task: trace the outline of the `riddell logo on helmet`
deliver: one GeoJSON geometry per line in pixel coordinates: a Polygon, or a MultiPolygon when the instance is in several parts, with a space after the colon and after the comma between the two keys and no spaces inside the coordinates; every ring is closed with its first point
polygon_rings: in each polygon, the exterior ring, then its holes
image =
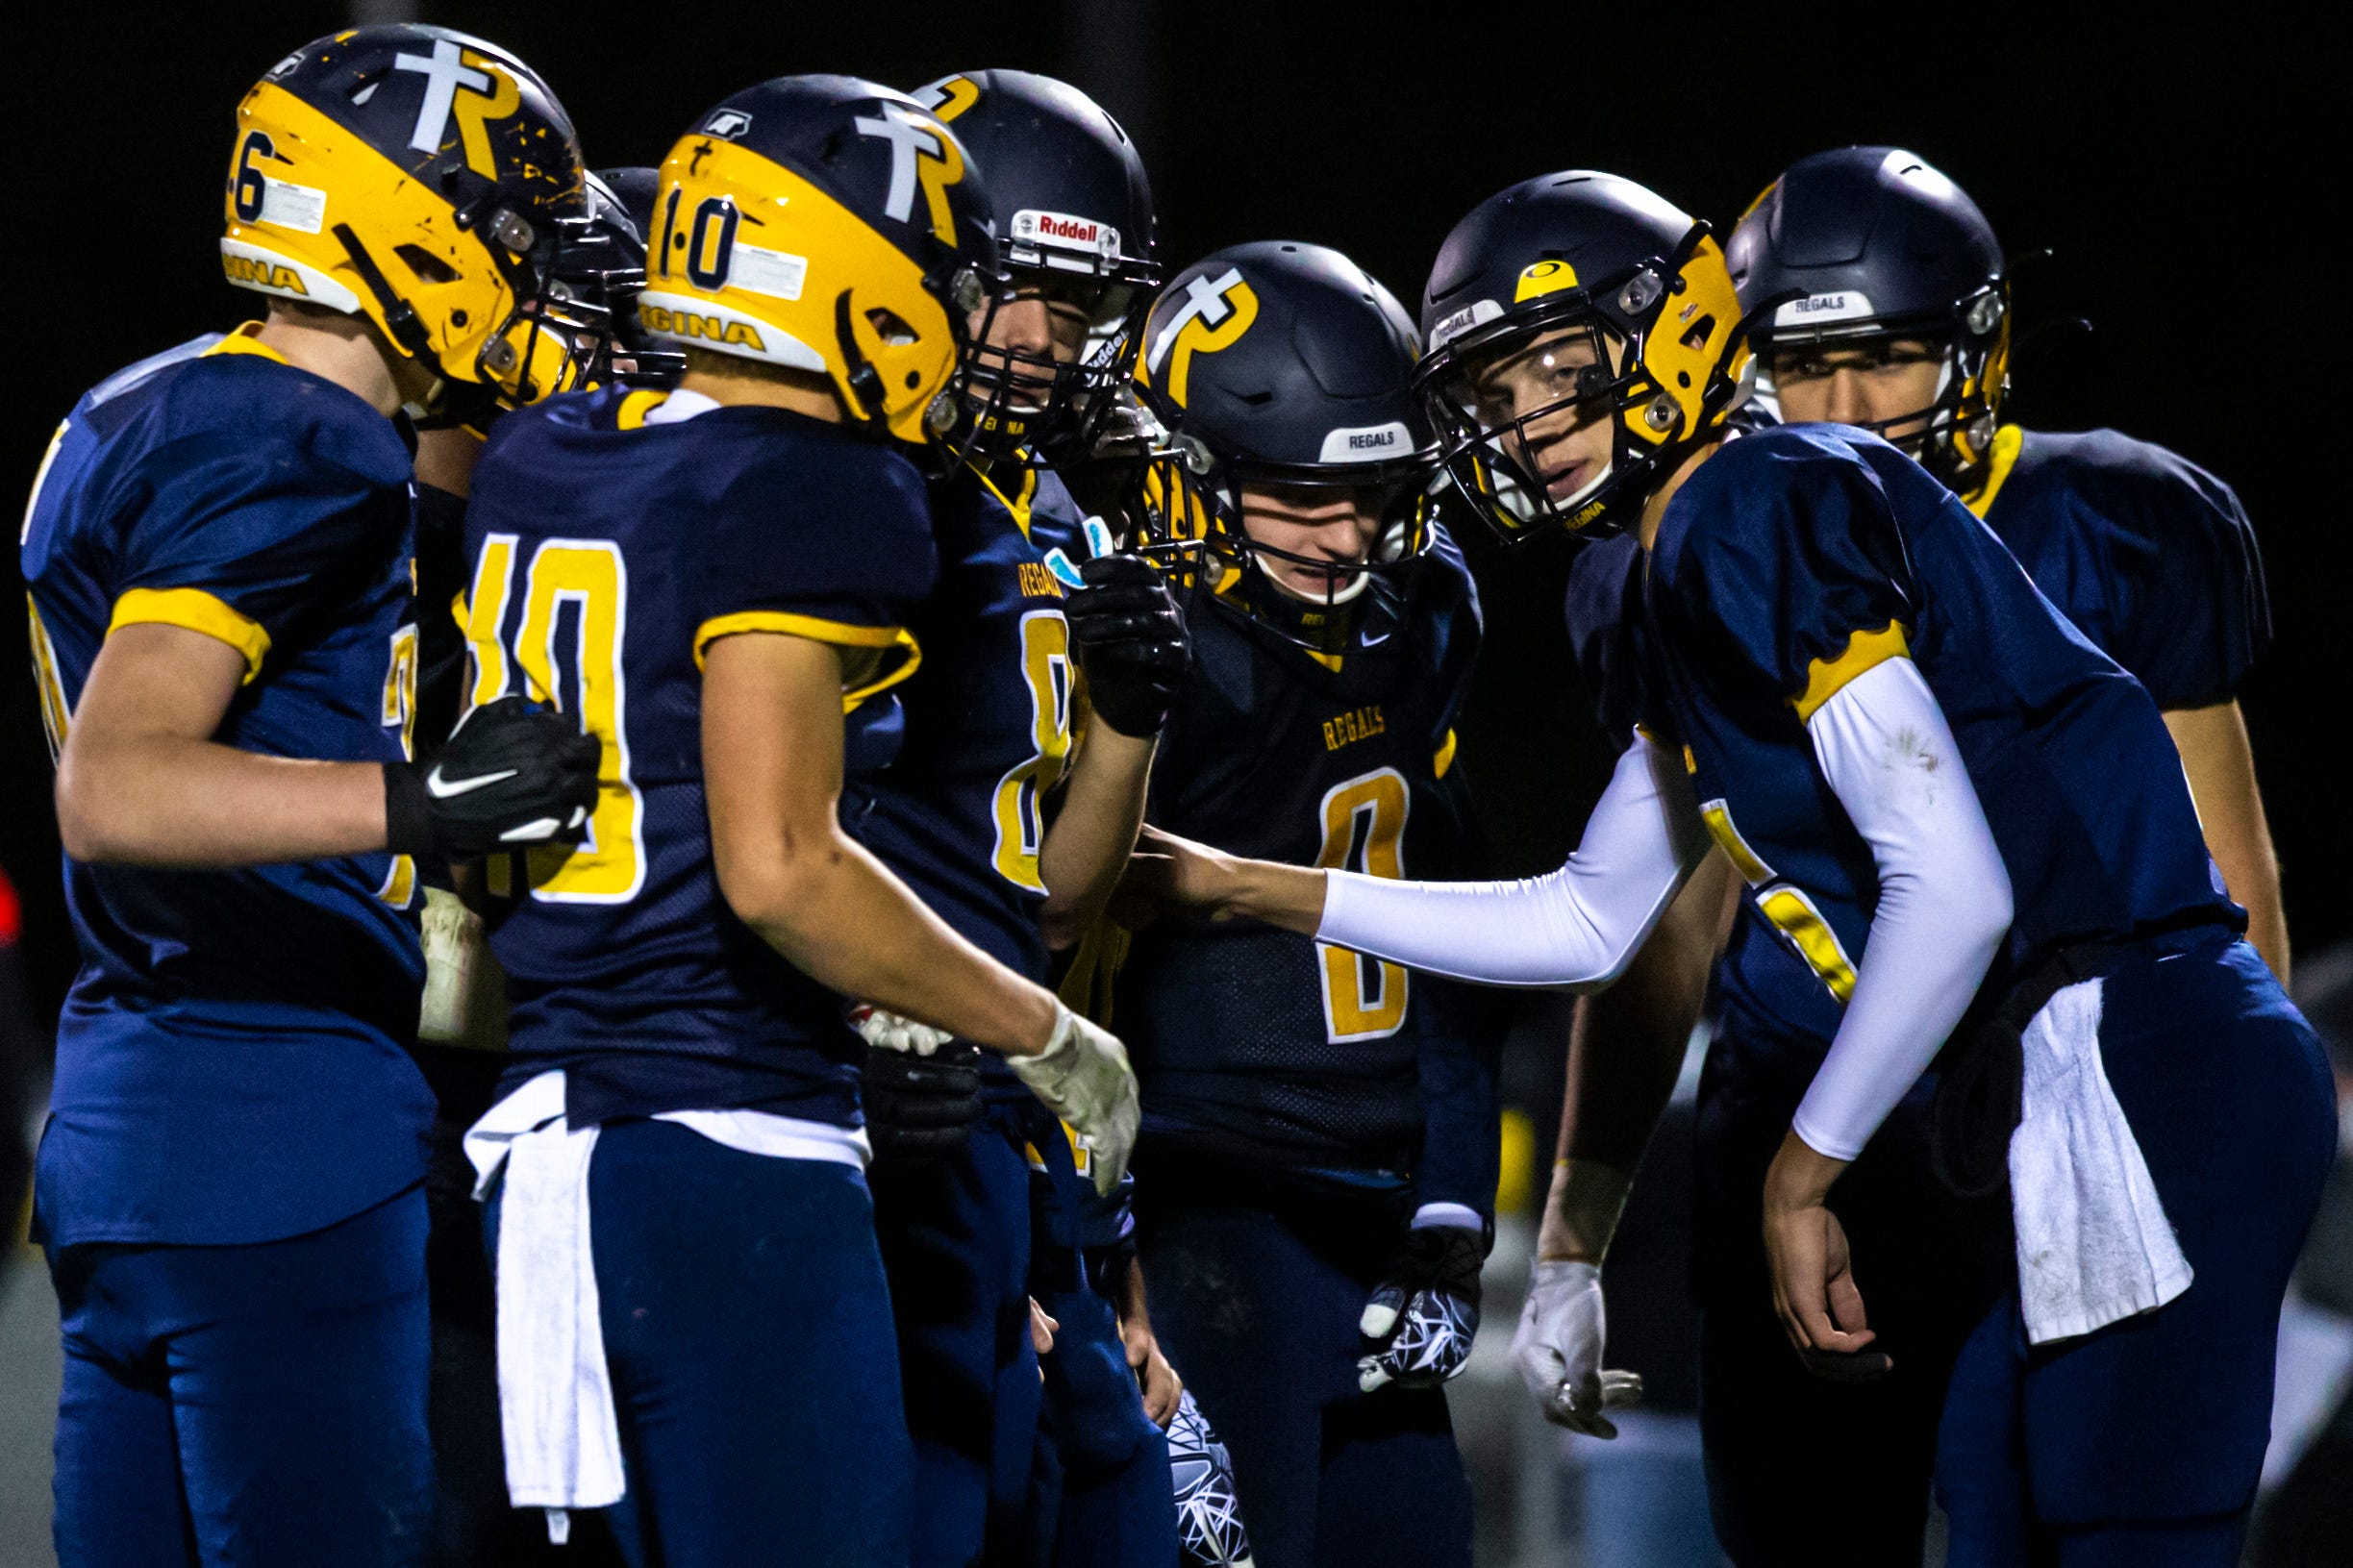
{"type": "Polygon", "coordinates": [[[1011,238],[1015,242],[1080,250],[1106,256],[1116,256],[1121,238],[1115,229],[1100,221],[1077,215],[1039,210],[1020,210],[1014,216],[1011,238]]]}

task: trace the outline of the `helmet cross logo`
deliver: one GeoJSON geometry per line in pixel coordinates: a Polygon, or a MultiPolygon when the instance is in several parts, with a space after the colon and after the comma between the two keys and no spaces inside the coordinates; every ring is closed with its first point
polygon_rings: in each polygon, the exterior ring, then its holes
{"type": "Polygon", "coordinates": [[[862,135],[886,140],[891,149],[892,167],[884,210],[893,221],[910,222],[918,183],[926,199],[933,232],[943,244],[955,244],[954,226],[945,188],[963,178],[962,157],[935,131],[894,105],[883,104],[880,117],[858,116],[853,122],[862,135]]]}
{"type": "Polygon", "coordinates": [[[1198,275],[1186,282],[1184,301],[1154,336],[1146,357],[1146,370],[1160,375],[1165,366],[1164,391],[1181,408],[1185,406],[1190,358],[1194,352],[1216,352],[1239,339],[1256,318],[1258,298],[1236,266],[1214,277],[1198,275]]]}
{"type": "Polygon", "coordinates": [[[482,121],[506,117],[513,112],[521,100],[518,86],[509,74],[477,56],[471,62],[454,39],[437,39],[430,57],[401,52],[394,57],[394,69],[421,74],[427,79],[416,120],[409,141],[412,150],[427,153],[438,151],[453,114],[458,121],[468,166],[486,179],[496,179],[496,165],[482,121]],[[466,97],[459,98],[459,88],[465,89],[466,97]]]}

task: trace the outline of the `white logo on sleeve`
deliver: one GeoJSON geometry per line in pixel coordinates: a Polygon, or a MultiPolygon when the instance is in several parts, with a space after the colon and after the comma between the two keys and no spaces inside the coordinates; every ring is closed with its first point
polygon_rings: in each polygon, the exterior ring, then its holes
{"type": "Polygon", "coordinates": [[[1400,420],[1371,427],[1337,428],[1328,432],[1322,442],[1318,460],[1323,463],[1338,463],[1380,461],[1412,451],[1413,443],[1407,426],[1400,420]]]}
{"type": "Polygon", "coordinates": [[[462,86],[485,98],[492,95],[496,85],[488,73],[466,66],[461,59],[460,47],[453,39],[436,39],[431,57],[397,53],[393,68],[426,76],[424,94],[409,145],[413,150],[429,153],[439,149],[450,115],[456,89],[462,86]]]}
{"type": "Polygon", "coordinates": [[[909,222],[917,187],[917,158],[926,155],[944,162],[942,145],[936,134],[894,105],[885,104],[880,118],[859,116],[852,122],[863,136],[886,139],[891,147],[892,164],[890,182],[886,200],[886,212],[894,221],[909,222]]]}

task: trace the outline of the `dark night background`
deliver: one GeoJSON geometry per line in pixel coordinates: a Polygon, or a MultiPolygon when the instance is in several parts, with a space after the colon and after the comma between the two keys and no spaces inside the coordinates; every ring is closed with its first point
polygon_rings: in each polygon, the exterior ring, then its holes
{"type": "MultiPolygon", "coordinates": [[[[2333,763],[2348,647],[2339,565],[2345,502],[2319,483],[2338,424],[2344,326],[2330,280],[2342,253],[2320,236],[2342,187],[2320,125],[2318,26],[2261,20],[2254,7],[2204,12],[2194,28],[2153,10],[2061,19],[2059,6],[1924,7],[1800,12],[1645,3],[1500,10],[1471,6],[1205,5],[1071,0],[1007,6],[894,3],[640,6],[609,14],[577,6],[424,0],[421,18],[494,37],[535,64],[573,112],[591,164],[654,163],[697,112],[751,79],[838,69],[910,87],[950,70],[1012,64],[1062,76],[1102,98],[1137,137],[1154,177],[1168,271],[1223,243],[1276,236],[1330,243],[1352,254],[1413,304],[1437,243],[1460,213],[1503,185],[1554,167],[1596,166],[1637,178],[1724,228],[1786,162],[1842,141],[1901,142],[1935,162],[1975,194],[2015,258],[2048,247],[2052,261],[2018,266],[2022,324],[2084,314],[2097,331],[2031,339],[2015,359],[2014,415],[2042,429],[2111,425],[2177,449],[2240,488],[2265,548],[2278,639],[2243,694],[2301,952],[2346,936],[2353,855],[2333,763]]],[[[233,108],[245,87],[290,47],[348,21],[351,7],[280,2],[238,6],[48,6],[11,24],[12,400],[0,468],[27,485],[50,432],[83,388],[130,361],[259,311],[221,282],[215,253],[233,108]]],[[[1489,656],[1463,745],[1514,868],[1557,864],[1600,781],[1582,697],[1559,631],[1560,548],[1506,556],[1470,538],[1490,613],[1489,656]]],[[[70,974],[44,748],[24,660],[8,657],[0,680],[0,861],[23,891],[35,1002],[50,1016],[70,974]]]]}

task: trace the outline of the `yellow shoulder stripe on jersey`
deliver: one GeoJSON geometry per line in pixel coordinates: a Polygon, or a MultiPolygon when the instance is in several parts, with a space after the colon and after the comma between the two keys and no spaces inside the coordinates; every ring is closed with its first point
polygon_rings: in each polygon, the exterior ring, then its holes
{"type": "Polygon", "coordinates": [[[1435,753],[1433,767],[1435,779],[1442,779],[1450,769],[1457,752],[1458,738],[1455,731],[1449,728],[1441,744],[1435,753]]]}
{"type": "Polygon", "coordinates": [[[2018,426],[2007,425],[1998,430],[1989,451],[1985,482],[1964,501],[1970,511],[1982,519],[1986,517],[2016,461],[2022,448],[2023,431],[2018,426]]]}
{"type": "Polygon", "coordinates": [[[693,650],[697,669],[703,668],[711,643],[740,633],[792,635],[836,646],[889,650],[896,657],[887,657],[874,675],[843,691],[844,713],[850,712],[864,701],[912,676],[922,661],[917,639],[905,628],[860,625],[785,611],[746,611],[709,619],[696,630],[693,650]]]}
{"type": "Polygon", "coordinates": [[[1843,686],[1888,659],[1910,657],[1906,630],[1902,622],[1892,621],[1878,631],[1859,631],[1852,634],[1844,650],[1835,660],[1815,660],[1810,664],[1805,691],[1790,700],[1804,724],[1843,686]]]}
{"type": "Polygon", "coordinates": [[[215,638],[238,650],[244,658],[248,668],[241,684],[248,684],[259,674],[271,639],[264,629],[208,591],[194,588],[151,589],[136,588],[125,591],[114,605],[108,633],[135,624],[171,624],[215,638]]]}
{"type": "Polygon", "coordinates": [[[259,340],[258,336],[264,324],[260,321],[248,321],[241,324],[206,350],[198,357],[211,357],[218,355],[255,355],[285,364],[292,363],[280,351],[259,340]]]}
{"type": "Polygon", "coordinates": [[[638,389],[625,395],[616,411],[615,417],[617,430],[629,432],[640,429],[649,413],[667,400],[668,392],[657,389],[638,389]]]}
{"type": "Polygon", "coordinates": [[[863,683],[845,689],[843,696],[843,710],[845,714],[853,711],[866,700],[907,680],[915,673],[921,662],[921,652],[917,639],[909,632],[900,629],[895,635],[892,654],[887,654],[875,673],[863,683]]]}

